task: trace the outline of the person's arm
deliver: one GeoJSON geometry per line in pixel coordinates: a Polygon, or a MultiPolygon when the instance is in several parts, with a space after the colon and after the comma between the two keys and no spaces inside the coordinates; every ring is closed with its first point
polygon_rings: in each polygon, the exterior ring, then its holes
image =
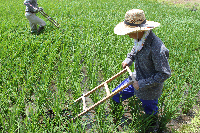
{"type": "Polygon", "coordinates": [[[33,6],[32,4],[31,6],[30,0],[25,0],[24,3],[24,5],[31,9],[33,12],[37,13],[38,12],[38,8],[33,6]]]}
{"type": "MultiPolygon", "coordinates": [[[[171,76],[171,72],[170,67],[168,61],[169,52],[167,48],[162,44],[157,44],[159,45],[153,45],[152,49],[151,53],[152,51],[152,59],[155,69],[157,72],[153,74],[152,75],[150,78],[139,80],[138,83],[140,89],[148,87],[152,87],[162,83],[171,76]]],[[[156,42],[154,43],[158,43],[160,42],[156,42]]]]}
{"type": "Polygon", "coordinates": [[[135,47],[133,47],[130,53],[127,54],[127,58],[122,62],[122,66],[124,69],[127,65],[130,66],[131,66],[133,62],[135,59],[135,47]]]}

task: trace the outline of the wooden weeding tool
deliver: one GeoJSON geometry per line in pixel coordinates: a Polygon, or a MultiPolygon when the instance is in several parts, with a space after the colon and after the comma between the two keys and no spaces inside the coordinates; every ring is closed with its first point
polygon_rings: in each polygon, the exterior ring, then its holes
{"type": "Polygon", "coordinates": [[[59,24],[53,19],[42,10],[43,11],[38,11],[45,17],[58,28],[59,28],[59,24]]]}
{"type": "Polygon", "coordinates": [[[121,91],[126,88],[130,85],[135,81],[135,78],[134,78],[130,69],[127,65],[126,68],[121,71],[109,79],[99,85],[87,93],[82,95],[82,96],[75,100],[74,102],[77,102],[81,100],[83,101],[83,112],[82,112],[79,114],[74,118],[72,119],[76,119],[76,118],[81,116],[95,108],[97,106],[101,104],[107,100],[111,98],[115,95],[119,93],[121,91]],[[119,76],[126,72],[128,71],[132,79],[132,80],[129,81],[129,82],[118,89],[111,93],[110,92],[108,87],[108,83],[115,79],[119,76]],[[89,96],[89,95],[102,87],[104,86],[107,94],[108,95],[101,100],[96,103],[90,107],[88,109],[86,106],[85,97],[89,96]]]}

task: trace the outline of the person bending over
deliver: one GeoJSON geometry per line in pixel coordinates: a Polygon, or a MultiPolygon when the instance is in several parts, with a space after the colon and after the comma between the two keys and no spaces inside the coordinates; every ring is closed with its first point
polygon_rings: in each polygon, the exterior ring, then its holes
{"type": "MultiPolygon", "coordinates": [[[[156,131],[158,127],[157,120],[158,116],[157,115],[158,109],[157,105],[158,103],[158,99],[161,95],[164,82],[167,79],[171,76],[171,72],[170,67],[168,61],[169,54],[169,50],[165,46],[159,37],[156,36],[151,30],[161,25],[157,22],[151,21],[147,21],[145,17],[144,11],[139,9],[133,9],[126,12],[124,21],[119,23],[114,29],[114,33],[118,35],[127,35],[134,40],[134,44],[129,44],[133,46],[131,52],[127,54],[127,58],[122,62],[122,67],[131,66],[135,61],[135,72],[134,70],[135,78],[135,82],[116,95],[112,98],[114,101],[114,105],[118,105],[122,101],[135,95],[139,98],[142,103],[144,110],[145,114],[150,116],[154,116],[154,121],[148,131],[156,131]]],[[[127,78],[118,86],[112,91],[114,91],[122,86],[130,80],[127,78]]],[[[117,114],[116,109],[113,109],[114,114],[117,114]]]]}

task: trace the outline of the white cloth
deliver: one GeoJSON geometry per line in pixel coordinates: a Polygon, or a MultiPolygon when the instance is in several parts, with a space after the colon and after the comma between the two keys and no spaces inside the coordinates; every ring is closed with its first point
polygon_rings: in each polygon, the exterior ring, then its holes
{"type": "Polygon", "coordinates": [[[26,11],[25,15],[29,21],[31,28],[32,32],[33,30],[37,30],[37,24],[41,26],[45,26],[46,25],[45,21],[36,16],[35,13],[27,12],[26,11]]]}
{"type": "Polygon", "coordinates": [[[143,37],[139,40],[141,41],[138,41],[138,39],[134,39],[135,47],[135,51],[137,52],[141,50],[144,44],[144,43],[150,32],[150,30],[148,31],[144,31],[143,37]]]}

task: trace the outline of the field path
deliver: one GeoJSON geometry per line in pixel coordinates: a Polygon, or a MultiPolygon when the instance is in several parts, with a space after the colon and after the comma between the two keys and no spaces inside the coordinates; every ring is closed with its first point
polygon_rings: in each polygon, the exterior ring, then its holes
{"type": "Polygon", "coordinates": [[[176,3],[180,4],[184,4],[191,3],[191,4],[200,3],[200,0],[164,0],[166,1],[173,2],[171,3],[178,4],[176,3]]]}
{"type": "Polygon", "coordinates": [[[163,3],[173,4],[186,7],[186,8],[190,8],[192,10],[197,10],[198,9],[199,11],[200,7],[200,0],[153,0],[156,1],[163,3]]]}

